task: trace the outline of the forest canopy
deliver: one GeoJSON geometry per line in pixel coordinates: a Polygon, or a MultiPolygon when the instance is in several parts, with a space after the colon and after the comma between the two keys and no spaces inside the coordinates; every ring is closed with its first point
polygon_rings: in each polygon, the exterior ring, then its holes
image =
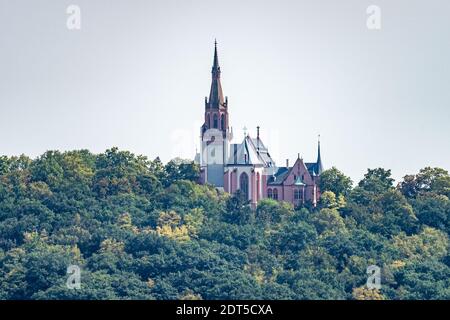
{"type": "Polygon", "coordinates": [[[64,152],[49,151],[34,160],[24,155],[17,157],[0,156],[0,299],[450,299],[450,267],[449,244],[450,220],[450,176],[445,169],[427,167],[414,174],[409,174],[396,186],[389,169],[377,168],[369,169],[362,180],[356,183],[334,167],[322,173],[320,184],[322,196],[317,208],[309,203],[295,209],[290,204],[269,199],[260,201],[256,210],[252,210],[241,194],[229,195],[209,186],[198,185],[199,167],[191,161],[176,159],[164,164],[157,158],[153,160],[114,148],[99,155],[85,150],[64,152]],[[367,268],[370,264],[381,268],[381,289],[366,288],[367,268]],[[70,289],[66,286],[69,265],[78,265],[81,271],[81,289],[70,289]]]}

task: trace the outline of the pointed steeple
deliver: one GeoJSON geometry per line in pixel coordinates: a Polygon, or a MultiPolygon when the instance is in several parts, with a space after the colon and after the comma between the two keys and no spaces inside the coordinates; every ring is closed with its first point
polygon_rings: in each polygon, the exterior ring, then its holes
{"type": "Polygon", "coordinates": [[[214,46],[215,44],[214,53],[214,57],[212,71],[213,75],[215,72],[220,78],[220,68],[218,58],[217,45],[217,41],[215,40],[214,46]]]}
{"type": "Polygon", "coordinates": [[[315,174],[320,175],[323,171],[323,166],[321,158],[320,141],[320,135],[319,133],[318,140],[318,154],[317,158],[315,174]]]}
{"type": "Polygon", "coordinates": [[[213,108],[217,109],[220,107],[226,107],[226,103],[224,103],[224,98],[221,85],[220,76],[221,72],[218,59],[217,45],[217,41],[215,41],[214,58],[212,70],[212,81],[209,99],[208,104],[209,108],[213,108]]]}

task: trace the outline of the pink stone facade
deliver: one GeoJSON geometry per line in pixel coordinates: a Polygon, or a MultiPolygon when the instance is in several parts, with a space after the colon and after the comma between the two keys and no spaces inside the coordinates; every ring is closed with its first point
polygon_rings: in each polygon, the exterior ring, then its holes
{"type": "Polygon", "coordinates": [[[201,151],[196,156],[196,161],[200,166],[201,172],[200,183],[213,185],[229,193],[233,194],[240,190],[247,198],[252,207],[256,207],[258,202],[262,199],[269,198],[279,201],[285,201],[291,203],[295,206],[300,206],[308,203],[315,206],[320,198],[319,181],[323,169],[320,152],[320,140],[316,162],[305,163],[299,155],[293,166],[278,167],[270,154],[268,149],[261,140],[259,133],[260,127],[257,128],[257,137],[253,138],[247,134],[242,141],[233,142],[233,131],[230,126],[228,108],[228,98],[223,96],[221,81],[221,71],[218,63],[217,43],[214,52],[214,61],[212,71],[212,81],[209,99],[205,98],[204,123],[201,128],[201,151]]]}

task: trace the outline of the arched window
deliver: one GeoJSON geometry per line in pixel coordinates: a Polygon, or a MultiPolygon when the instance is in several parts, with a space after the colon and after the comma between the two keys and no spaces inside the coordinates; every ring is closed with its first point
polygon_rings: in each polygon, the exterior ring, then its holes
{"type": "Polygon", "coordinates": [[[217,114],[214,114],[213,119],[213,128],[218,128],[218,119],[217,114]]]}
{"type": "Polygon", "coordinates": [[[274,200],[278,200],[278,191],[279,190],[275,189],[273,191],[273,198],[274,200]]]}
{"type": "Polygon", "coordinates": [[[270,187],[267,191],[268,198],[272,198],[273,196],[272,188],[271,190],[270,187]]]}
{"type": "Polygon", "coordinates": [[[240,179],[240,189],[242,193],[245,197],[245,199],[248,199],[249,191],[249,180],[248,176],[245,172],[241,174],[240,179]]]}
{"type": "Polygon", "coordinates": [[[225,130],[225,118],[223,114],[221,117],[221,130],[225,130]]]}
{"type": "Polygon", "coordinates": [[[256,198],[258,202],[260,198],[260,173],[258,172],[256,176],[256,198]]]}
{"type": "Polygon", "coordinates": [[[207,117],[207,128],[210,129],[211,128],[210,123],[210,114],[208,113],[206,117],[207,117]]]}

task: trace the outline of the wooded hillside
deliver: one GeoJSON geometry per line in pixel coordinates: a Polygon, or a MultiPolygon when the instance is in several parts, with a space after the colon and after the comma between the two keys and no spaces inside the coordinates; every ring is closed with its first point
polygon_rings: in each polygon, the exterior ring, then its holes
{"type": "Polygon", "coordinates": [[[447,171],[437,168],[426,168],[395,186],[388,169],[369,169],[363,180],[353,185],[351,180],[335,168],[325,171],[321,178],[322,198],[319,207],[294,208],[287,204],[269,200],[261,201],[256,211],[252,211],[239,194],[232,196],[217,192],[214,187],[197,185],[198,167],[190,162],[177,159],[165,165],[158,159],[152,161],[114,148],[96,156],[87,150],[66,152],[50,151],[33,160],[27,157],[0,157],[0,299],[366,299],[450,299],[450,257],[448,252],[450,225],[450,177],[447,171]],[[365,287],[369,264],[381,267],[381,290],[370,290],[365,287]],[[68,265],[79,265],[81,269],[81,290],[71,290],[66,287],[68,265]]]}

